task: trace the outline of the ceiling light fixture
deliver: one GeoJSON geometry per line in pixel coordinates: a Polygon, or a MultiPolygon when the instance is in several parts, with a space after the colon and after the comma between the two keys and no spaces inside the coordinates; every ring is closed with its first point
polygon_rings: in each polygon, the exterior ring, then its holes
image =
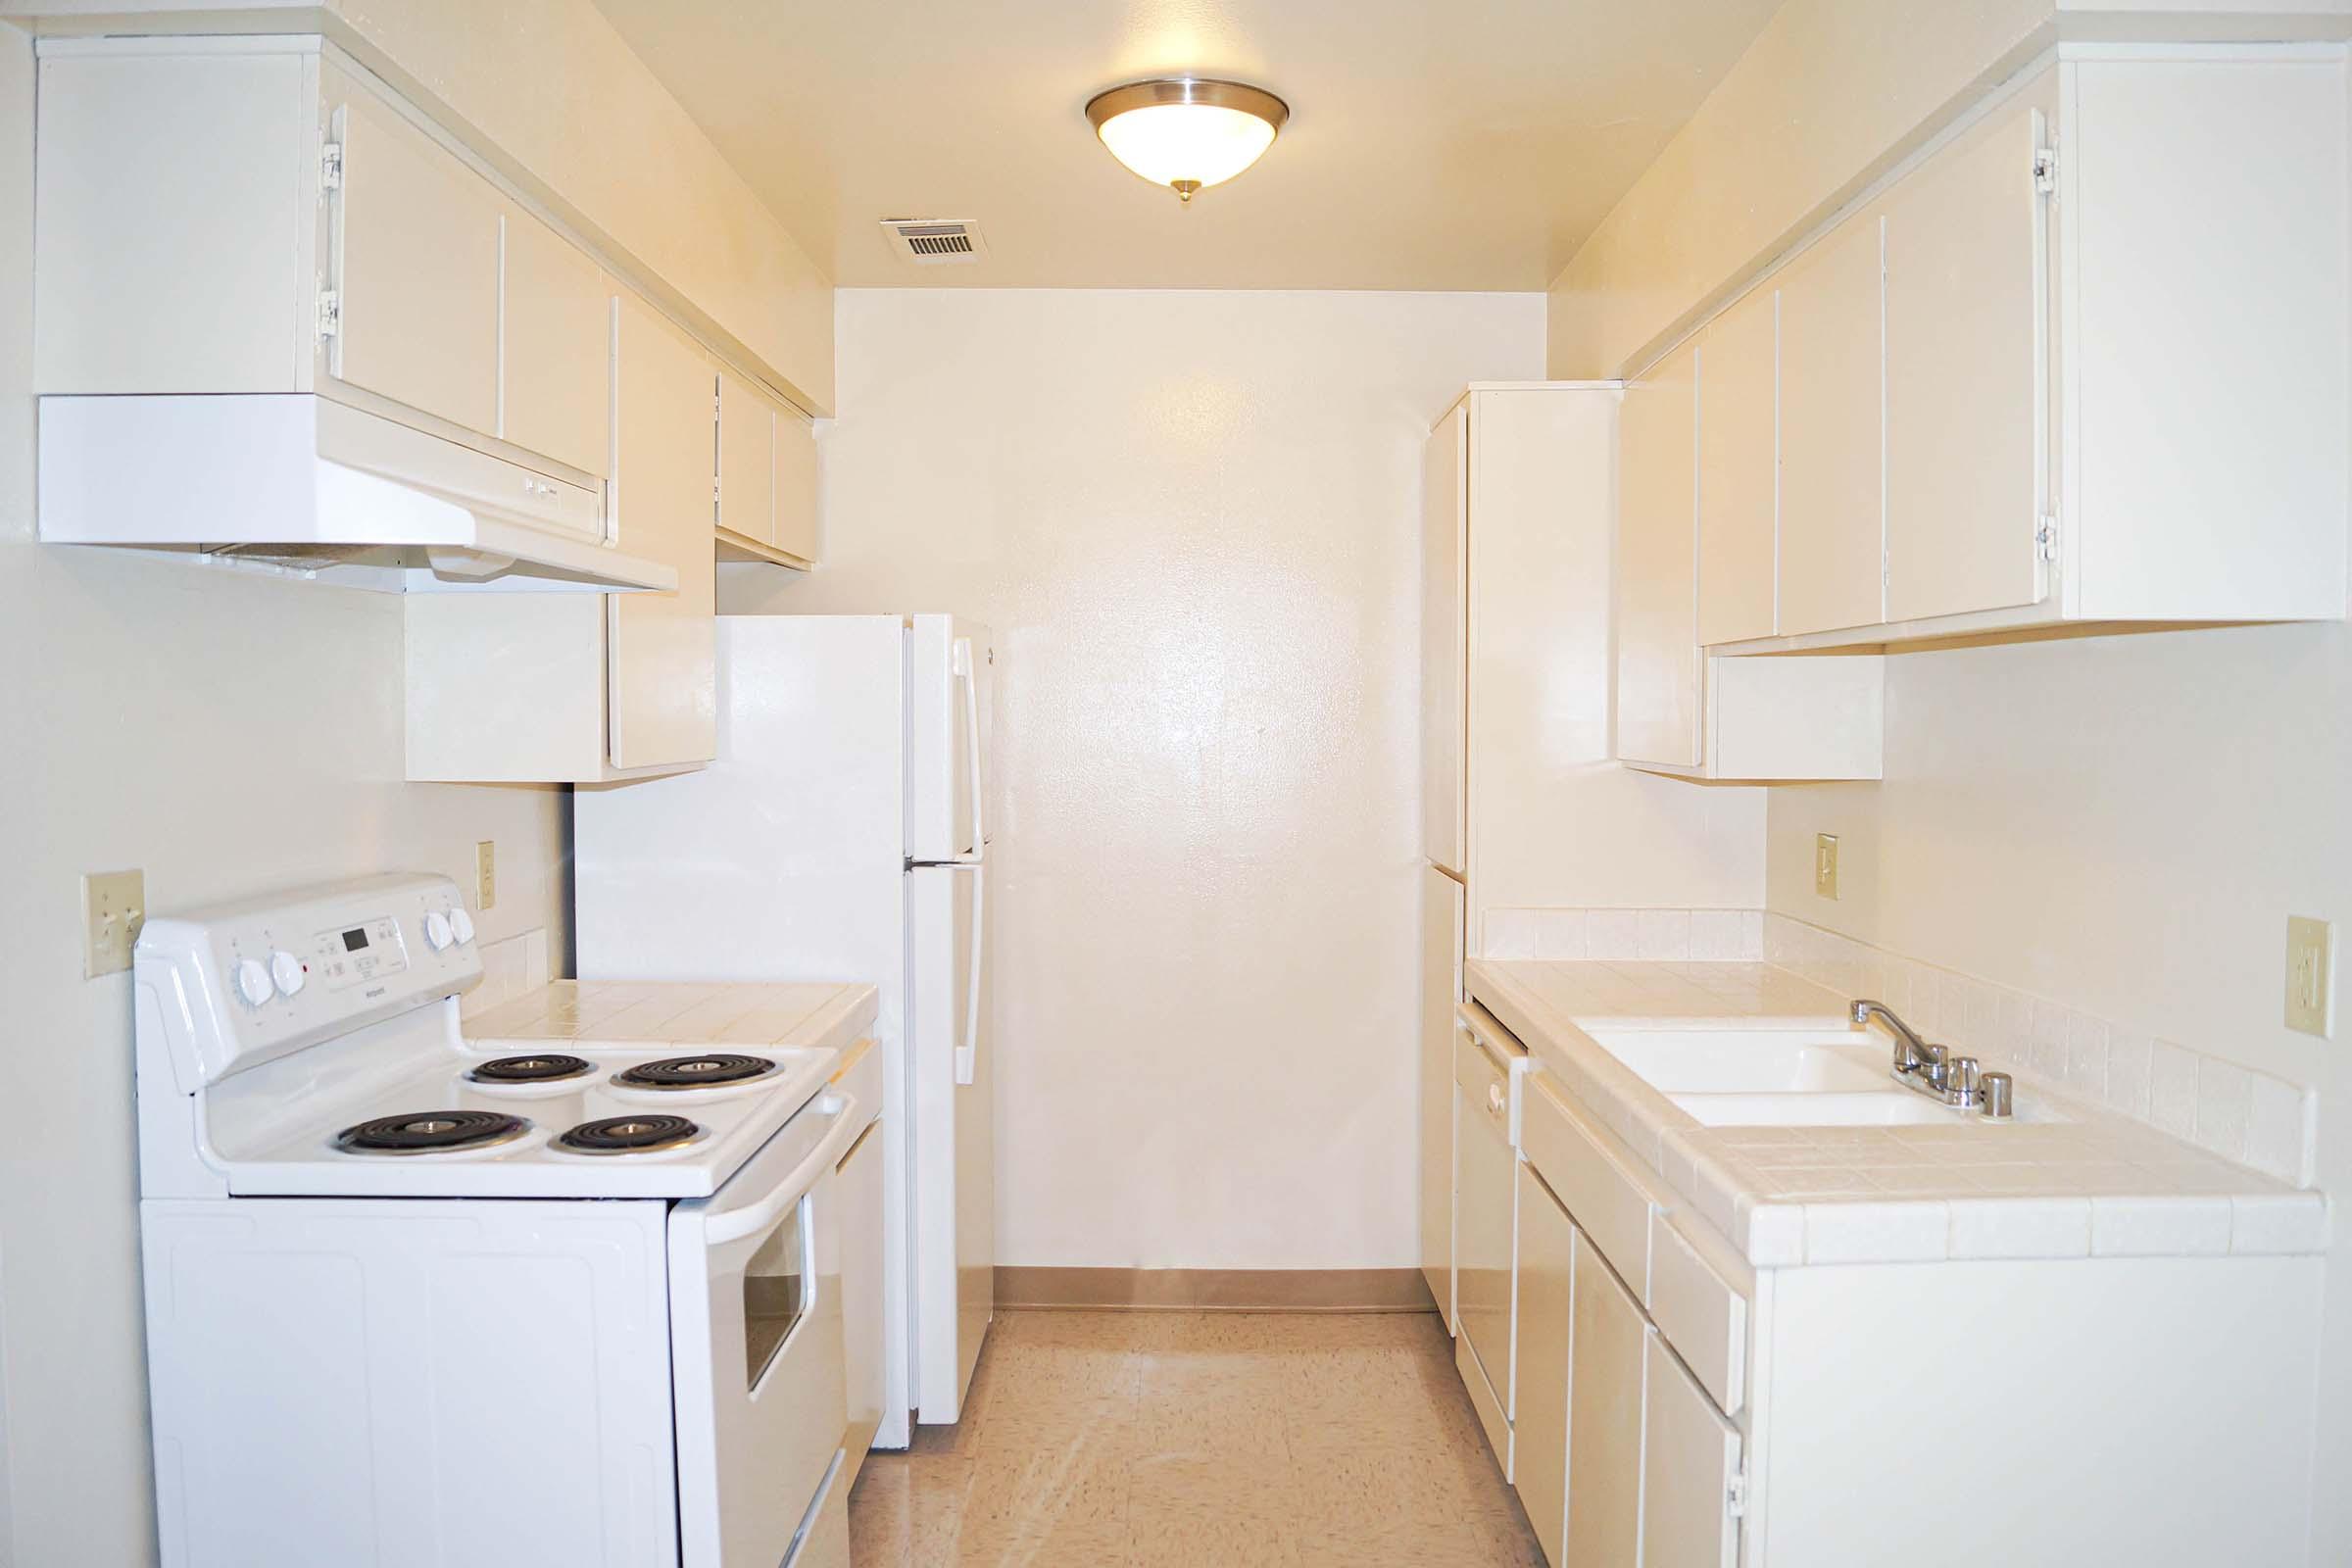
{"type": "Polygon", "coordinates": [[[1289,118],[1289,107],[1273,94],[1250,85],[1226,80],[1186,77],[1137,81],[1101,93],[1086,106],[1087,117],[1104,146],[1129,170],[1152,182],[1171,186],[1188,205],[1195,192],[1234,177],[1253,165],[1271,144],[1289,118]]]}

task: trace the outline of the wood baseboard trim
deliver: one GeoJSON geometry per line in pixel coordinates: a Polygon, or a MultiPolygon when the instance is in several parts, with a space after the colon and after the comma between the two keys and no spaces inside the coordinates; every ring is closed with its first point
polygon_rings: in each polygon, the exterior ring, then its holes
{"type": "Polygon", "coordinates": [[[996,1302],[1004,1308],[1156,1311],[1316,1312],[1435,1312],[1436,1304],[1418,1268],[1315,1270],[1152,1269],[1097,1267],[999,1266],[995,1272],[996,1302]]]}

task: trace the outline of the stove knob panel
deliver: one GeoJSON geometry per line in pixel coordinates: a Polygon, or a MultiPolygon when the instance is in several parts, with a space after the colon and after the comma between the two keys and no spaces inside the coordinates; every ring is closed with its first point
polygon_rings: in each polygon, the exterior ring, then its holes
{"type": "Polygon", "coordinates": [[[456,941],[461,945],[472,942],[475,934],[474,925],[468,912],[462,907],[450,910],[449,921],[456,941]]]}
{"type": "Polygon", "coordinates": [[[290,999],[304,988],[307,977],[305,966],[292,953],[281,950],[272,953],[269,965],[271,978],[277,992],[290,999]]]}
{"type": "Polygon", "coordinates": [[[270,999],[273,989],[270,973],[263,962],[254,958],[244,958],[237,963],[234,973],[234,987],[241,1000],[250,1007],[259,1007],[270,999]]]}
{"type": "Polygon", "coordinates": [[[448,916],[437,910],[427,912],[423,920],[423,930],[428,949],[438,952],[448,949],[455,937],[448,916]]]}

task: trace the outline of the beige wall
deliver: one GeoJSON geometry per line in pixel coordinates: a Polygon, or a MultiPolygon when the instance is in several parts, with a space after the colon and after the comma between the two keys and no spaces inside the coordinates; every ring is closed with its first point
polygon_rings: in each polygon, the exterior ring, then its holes
{"type": "MultiPolygon", "coordinates": [[[[2321,916],[2352,928],[2352,627],[2336,624],[2172,632],[1899,655],[1887,661],[1887,737],[1885,783],[1774,790],[1768,815],[1769,906],[1908,956],[2028,991],[2319,1090],[2318,1185],[2338,1197],[2352,1193],[2352,1081],[2343,1064],[2352,1009],[2339,1002],[2336,1040],[2322,1042],[2283,1029],[2284,930],[2289,913],[2321,916]],[[1812,836],[1839,835],[1841,900],[1822,901],[1811,893],[1812,836]]],[[[2328,1277],[2319,1476],[2352,1474],[2352,1231],[2339,1216],[2328,1277]]],[[[2315,1563],[2352,1562],[2352,1494],[2323,1481],[2315,1563]]]]}
{"type": "Polygon", "coordinates": [[[1405,1266],[1414,1262],[1419,477],[1424,434],[1468,379],[1533,377],[1543,351],[1542,296],[1333,293],[850,290],[838,296],[842,417],[825,431],[826,565],[807,580],[757,567],[722,568],[722,610],[956,611],[992,624],[1002,653],[997,713],[1000,1105],[999,1261],[1015,1264],[1296,1267],[1405,1266]]]}
{"type": "Polygon", "coordinates": [[[30,361],[30,52],[24,34],[0,24],[0,1101],[10,1119],[0,1143],[0,1358],[10,1433],[0,1563],[135,1565],[153,1559],[137,1259],[128,975],[80,979],[78,874],[95,868],[143,867],[150,905],[161,911],[293,883],[389,868],[439,870],[468,881],[475,840],[497,841],[500,899],[479,924],[485,941],[547,926],[560,956],[568,944],[564,798],[553,790],[406,785],[403,775],[402,628],[397,597],[265,579],[138,556],[34,544],[30,361]]]}
{"type": "Polygon", "coordinates": [[[16,17],[55,30],[325,32],[449,122],[507,174],[617,258],[634,263],[638,283],[717,346],[755,369],[763,362],[781,389],[814,412],[830,410],[833,380],[831,292],[825,272],[762,204],[590,0],[0,0],[0,18],[16,17]]]}

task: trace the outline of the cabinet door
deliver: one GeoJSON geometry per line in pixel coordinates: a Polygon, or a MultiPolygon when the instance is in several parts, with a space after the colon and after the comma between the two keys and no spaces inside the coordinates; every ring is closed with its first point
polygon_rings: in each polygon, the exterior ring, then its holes
{"type": "Polygon", "coordinates": [[[816,445],[811,421],[792,411],[779,409],[774,416],[773,542],[777,548],[813,564],[819,558],[819,479],[816,445]]]}
{"type": "Polygon", "coordinates": [[[1738,1430],[1726,1420],[1653,1331],[1648,1338],[1642,1447],[1642,1558],[1643,1568],[1734,1568],[1738,1544],[1738,1523],[1731,1506],[1732,1491],[1740,1472],[1741,1439],[1738,1430]]]}
{"type": "Polygon", "coordinates": [[[722,368],[718,373],[717,525],[763,544],[774,543],[774,416],[772,405],[741,378],[722,368]]]}
{"type": "Polygon", "coordinates": [[[514,207],[505,213],[500,371],[500,436],[514,444],[602,478],[610,470],[612,387],[611,295],[598,264],[543,222],[514,207]]]}
{"type": "Polygon", "coordinates": [[[2034,604],[2046,591],[2035,540],[2044,490],[2046,232],[2044,197],[2035,188],[2034,156],[2048,141],[2041,109],[2021,104],[1972,130],[1896,186],[1886,203],[1886,619],[1899,620],[2034,604]]]}
{"type": "Polygon", "coordinates": [[[1465,398],[1435,429],[1425,447],[1423,524],[1422,674],[1422,786],[1425,858],[1457,874],[1465,870],[1465,742],[1466,579],[1468,537],[1469,401],[1465,398]]]}
{"type": "Polygon", "coordinates": [[[323,74],[330,96],[330,136],[343,146],[341,186],[334,199],[333,285],[338,296],[338,328],[328,342],[328,372],[348,383],[484,434],[497,432],[501,199],[487,182],[411,121],[330,69],[323,74]]]}
{"type": "Polygon", "coordinates": [[[1626,389],[1621,419],[1621,479],[1617,564],[1617,757],[1686,767],[1699,762],[1700,664],[1696,628],[1697,542],[1696,439],[1700,359],[1695,343],[1679,351],[1626,389]]]}
{"type": "Polygon", "coordinates": [[[1788,270],[1780,288],[1781,484],[1778,631],[1789,635],[1874,624],[1883,619],[1883,448],[1882,223],[1873,209],[1841,224],[1788,270]]]}
{"type": "Polygon", "coordinates": [[[715,653],[712,517],[715,368],[632,295],[618,299],[616,464],[612,481],[615,527],[619,548],[674,565],[681,585],[675,592],[608,594],[610,750],[614,767],[635,768],[707,760],[715,754],[715,653]]]}
{"type": "Polygon", "coordinates": [[[1778,412],[1779,290],[1769,286],[1751,292],[1711,324],[1703,340],[1704,375],[1698,415],[1698,643],[1713,644],[1769,636],[1775,632],[1779,489],[1778,412]]]}
{"type": "Polygon", "coordinates": [[[1518,1405],[1514,1431],[1514,1484],[1548,1563],[1557,1568],[1563,1561],[1569,1466],[1569,1427],[1575,1230],[1565,1209],[1526,1163],[1518,1166],[1518,1405]]]}
{"type": "Polygon", "coordinates": [[[1439,869],[1424,866],[1422,904],[1421,1030],[1419,1119],[1421,1258],[1424,1275],[1450,1334],[1457,1328],[1452,1273],[1455,1112],[1453,1054],[1455,1005],[1460,1000],[1464,892],[1462,885],[1439,869]]]}
{"type": "Polygon", "coordinates": [[[1641,1543],[1643,1382],[1648,1329],[1640,1307],[1582,1231],[1575,1238],[1570,1376],[1571,1393],[1565,1568],[1636,1568],[1641,1543]]]}

